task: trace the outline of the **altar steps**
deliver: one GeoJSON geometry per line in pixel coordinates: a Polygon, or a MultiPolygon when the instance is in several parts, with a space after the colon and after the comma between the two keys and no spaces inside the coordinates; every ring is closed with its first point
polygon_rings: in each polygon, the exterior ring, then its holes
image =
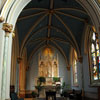
{"type": "MultiPolygon", "coordinates": [[[[24,98],[24,100],[47,100],[44,98],[24,98]]],[[[66,99],[63,97],[57,97],[56,100],[68,100],[70,99],[66,99]]],[[[48,99],[51,100],[53,99],[48,99]]]]}

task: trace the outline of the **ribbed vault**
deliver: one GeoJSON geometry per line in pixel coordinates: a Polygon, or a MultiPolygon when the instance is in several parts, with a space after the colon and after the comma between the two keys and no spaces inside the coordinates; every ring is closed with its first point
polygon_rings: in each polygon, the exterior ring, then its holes
{"type": "Polygon", "coordinates": [[[81,54],[81,43],[84,27],[87,22],[90,23],[90,19],[84,9],[74,0],[32,0],[24,9],[20,15],[19,17],[16,25],[17,27],[19,37],[20,55],[21,56],[25,47],[27,48],[27,55],[29,62],[32,57],[33,54],[40,48],[47,45],[50,45],[58,49],[63,54],[65,58],[67,63],[69,62],[69,57],[71,46],[77,51],[78,56],[82,55],[81,54]]]}

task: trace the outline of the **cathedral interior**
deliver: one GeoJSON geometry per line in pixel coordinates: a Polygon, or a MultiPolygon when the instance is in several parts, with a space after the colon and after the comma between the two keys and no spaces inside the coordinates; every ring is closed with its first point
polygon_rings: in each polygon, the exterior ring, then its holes
{"type": "Polygon", "coordinates": [[[100,100],[100,0],[0,0],[0,5],[1,3],[0,10],[0,100],[100,100]]]}

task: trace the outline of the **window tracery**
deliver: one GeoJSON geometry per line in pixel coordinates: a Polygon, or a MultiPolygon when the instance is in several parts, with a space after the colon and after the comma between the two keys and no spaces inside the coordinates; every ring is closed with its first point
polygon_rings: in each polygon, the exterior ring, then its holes
{"type": "Polygon", "coordinates": [[[74,86],[78,86],[78,73],[77,60],[77,54],[75,50],[73,50],[73,63],[72,67],[73,71],[73,84],[74,86]]]}
{"type": "Polygon", "coordinates": [[[94,32],[92,32],[92,34],[90,38],[91,38],[90,41],[90,47],[89,51],[90,50],[89,54],[90,60],[89,58],[90,62],[90,69],[91,79],[91,83],[98,83],[100,79],[100,57],[99,44],[98,34],[94,32]]]}

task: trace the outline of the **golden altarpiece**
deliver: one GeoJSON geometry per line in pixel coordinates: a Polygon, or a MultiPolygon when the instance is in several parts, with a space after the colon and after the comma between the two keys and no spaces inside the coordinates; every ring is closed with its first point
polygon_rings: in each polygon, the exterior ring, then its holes
{"type": "Polygon", "coordinates": [[[45,47],[39,55],[39,67],[38,65],[39,71],[38,70],[39,74],[38,72],[39,76],[40,78],[41,76],[44,77],[58,77],[59,76],[58,73],[58,55],[56,54],[55,56],[55,53],[53,49],[49,47],[46,47],[46,49],[45,47]]]}

